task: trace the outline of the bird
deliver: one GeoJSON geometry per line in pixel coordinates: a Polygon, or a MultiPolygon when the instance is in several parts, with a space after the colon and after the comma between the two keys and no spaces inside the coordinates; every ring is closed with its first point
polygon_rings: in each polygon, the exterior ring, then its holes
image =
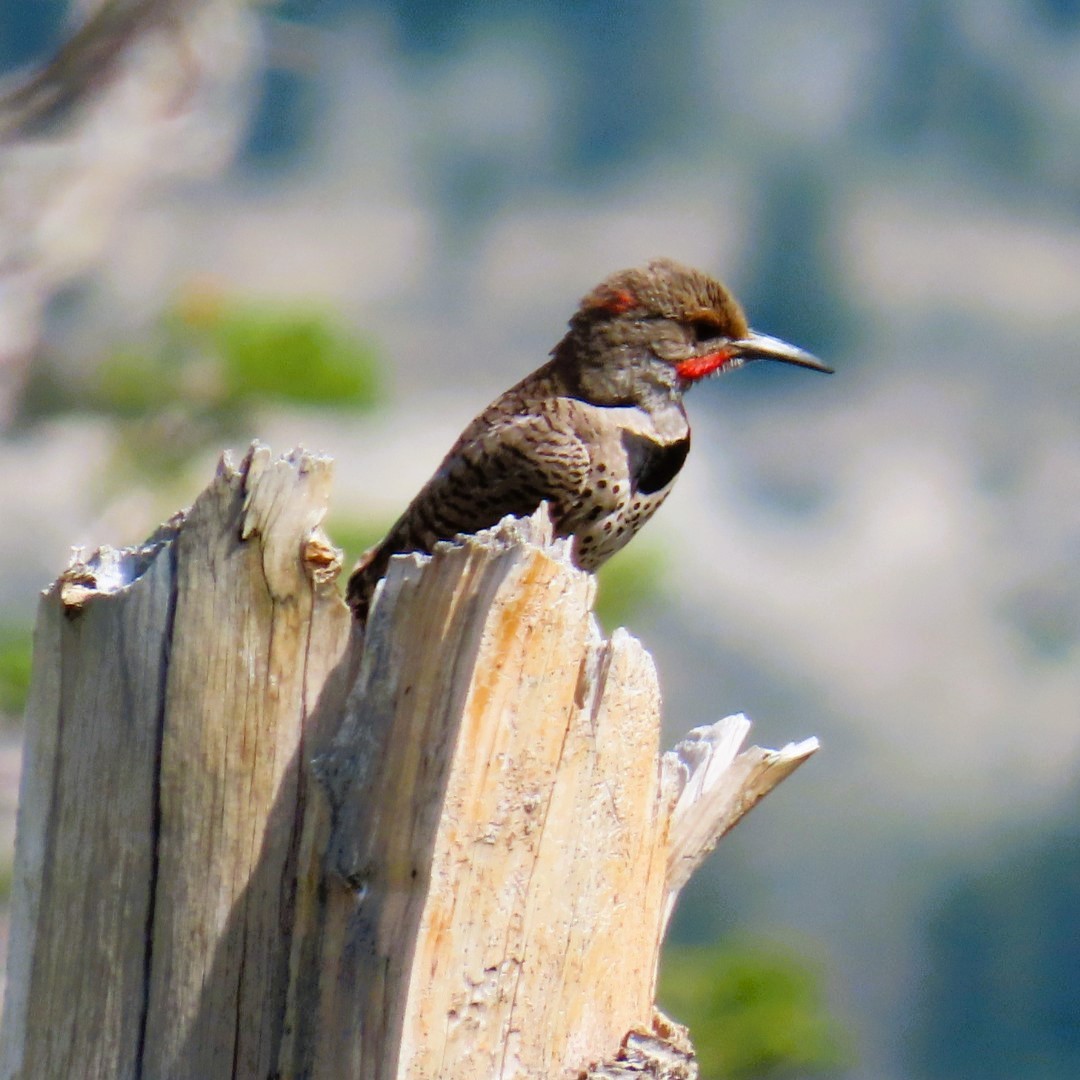
{"type": "Polygon", "coordinates": [[[346,599],[358,621],[365,622],[373,593],[394,554],[431,553],[437,543],[493,526],[507,515],[528,516],[547,500],[556,534],[571,538],[571,558],[578,567],[593,572],[628,542],[666,500],[690,449],[690,428],[683,400],[686,391],[701,380],[758,361],[777,361],[827,373],[833,370],[806,350],[750,329],[744,312],[729,290],[713,276],[663,257],[610,275],[584,297],[547,362],[497,398],[467,426],[438,467],[383,540],[362,556],[348,582],[346,599]]]}

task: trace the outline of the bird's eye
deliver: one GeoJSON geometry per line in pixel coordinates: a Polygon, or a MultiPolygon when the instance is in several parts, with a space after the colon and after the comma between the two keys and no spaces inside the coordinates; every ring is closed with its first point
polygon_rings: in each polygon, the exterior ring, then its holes
{"type": "Polygon", "coordinates": [[[706,319],[695,319],[690,324],[690,328],[696,342],[701,343],[713,340],[723,335],[721,328],[715,321],[706,319]]]}

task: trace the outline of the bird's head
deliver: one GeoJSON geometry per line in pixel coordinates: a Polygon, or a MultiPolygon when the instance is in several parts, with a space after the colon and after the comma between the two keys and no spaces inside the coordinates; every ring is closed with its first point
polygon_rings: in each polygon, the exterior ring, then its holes
{"type": "Polygon", "coordinates": [[[554,355],[563,373],[583,398],[600,405],[643,404],[657,396],[676,397],[698,380],[760,360],[775,360],[829,373],[831,369],[809,353],[783,341],[751,330],[740,306],[724,285],[709,275],[667,259],[655,259],[643,267],[620,271],[610,276],[583,299],[554,355]]]}

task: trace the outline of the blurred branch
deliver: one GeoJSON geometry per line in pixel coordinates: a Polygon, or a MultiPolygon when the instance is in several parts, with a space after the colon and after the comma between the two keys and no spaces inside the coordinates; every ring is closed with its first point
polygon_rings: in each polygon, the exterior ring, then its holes
{"type": "Polygon", "coordinates": [[[49,62],[0,99],[0,410],[7,406],[37,345],[44,306],[59,286],[99,264],[117,226],[145,190],[162,177],[217,171],[233,154],[249,94],[245,91],[257,58],[257,28],[247,0],[103,0],[49,62]]]}
{"type": "Polygon", "coordinates": [[[104,0],[99,6],[61,47],[53,59],[36,71],[23,83],[0,100],[0,140],[29,135],[69,111],[107,79],[115,69],[125,47],[142,34],[168,20],[183,15],[181,9],[200,0],[104,0]]]}
{"type": "Polygon", "coordinates": [[[773,750],[755,746],[739,751],[752,725],[745,716],[739,713],[708,726],[693,729],[671,752],[672,768],[677,764],[686,770],[686,780],[672,815],[667,874],[669,891],[667,917],[671,915],[680,890],[717,844],[761,799],[819,749],[818,739],[811,738],[773,750]]]}

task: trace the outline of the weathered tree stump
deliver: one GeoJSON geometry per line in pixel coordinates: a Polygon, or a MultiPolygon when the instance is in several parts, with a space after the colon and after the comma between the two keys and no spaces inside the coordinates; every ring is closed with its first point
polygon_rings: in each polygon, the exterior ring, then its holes
{"type": "Polygon", "coordinates": [[[814,739],[780,751],[738,750],[750,725],[739,716],[696,731],[672,752],[659,753],[659,696],[652,660],[627,632],[603,639],[591,614],[595,581],[571,565],[564,540],[553,539],[545,511],[439,548],[435,556],[395,558],[362,633],[354,628],[335,585],[341,559],[319,529],[328,504],[330,462],[302,452],[275,461],[258,445],[236,469],[226,459],[208,490],[137,549],[100,552],[66,571],[40,602],[21,794],[0,1078],[448,1078],[693,1076],[686,1034],[653,1013],[658,950],[678,892],[725,830],[817,748],[814,739]]]}

